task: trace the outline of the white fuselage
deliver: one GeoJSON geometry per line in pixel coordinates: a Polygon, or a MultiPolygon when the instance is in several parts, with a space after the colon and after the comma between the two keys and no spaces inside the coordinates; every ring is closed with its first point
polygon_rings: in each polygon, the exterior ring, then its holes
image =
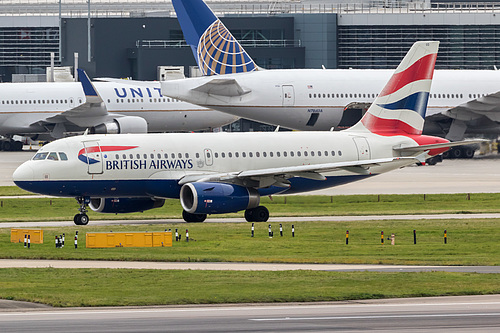
{"type": "MultiPolygon", "coordinates": [[[[395,157],[394,147],[419,145],[412,139],[405,136],[384,137],[373,133],[339,132],[274,132],[252,133],[196,133],[100,135],[76,136],[55,141],[41,148],[38,153],[65,153],[67,160],[30,160],[17,169],[13,177],[17,185],[30,191],[58,196],[79,197],[141,197],[178,198],[180,189],[179,180],[186,176],[206,175],[285,167],[389,158],[395,157]],[[91,147],[100,147],[98,152],[91,152],[91,147]]],[[[403,159],[359,169],[340,168],[325,173],[327,180],[316,180],[298,177],[290,178],[291,188],[272,186],[274,180],[263,177],[256,178],[260,195],[284,192],[300,192],[329,187],[350,182],[412,164],[416,160],[403,159]]]]}
{"type": "MultiPolygon", "coordinates": [[[[327,130],[340,124],[344,109],[353,103],[372,103],[392,74],[394,70],[364,70],[350,69],[346,70],[336,69],[331,70],[311,69],[295,69],[291,70],[271,70],[168,81],[162,83],[166,95],[196,104],[222,111],[241,117],[299,130],[327,130]],[[247,93],[237,96],[231,97],[205,93],[194,89],[215,79],[234,79],[247,93]]],[[[500,87],[500,72],[491,70],[435,70],[428,106],[427,116],[442,112],[482,96],[497,92],[500,87]]]]}
{"type": "Polygon", "coordinates": [[[136,116],[144,118],[148,124],[148,131],[153,132],[178,131],[191,131],[218,127],[235,121],[237,117],[162,96],[159,90],[161,85],[157,82],[143,83],[139,86],[109,82],[94,82],[96,89],[103,99],[103,103],[83,108],[87,100],[81,84],[77,82],[56,82],[52,83],[0,83],[0,135],[6,135],[23,134],[27,135],[47,133],[56,123],[62,123],[67,131],[81,131],[88,127],[94,126],[121,116],[136,116]]]}

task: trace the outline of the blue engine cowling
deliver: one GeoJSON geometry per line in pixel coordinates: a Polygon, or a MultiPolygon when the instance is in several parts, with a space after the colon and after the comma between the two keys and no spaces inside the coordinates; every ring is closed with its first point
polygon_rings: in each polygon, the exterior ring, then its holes
{"type": "Polygon", "coordinates": [[[165,201],[164,199],[142,198],[92,198],[90,201],[89,206],[92,210],[101,213],[125,213],[140,212],[154,208],[158,208],[163,206],[165,201]]]}
{"type": "Polygon", "coordinates": [[[182,207],[186,212],[194,214],[218,214],[234,212],[257,207],[260,202],[260,196],[257,190],[237,185],[221,183],[207,182],[198,182],[196,183],[188,183],[183,185],[180,192],[180,199],[182,207]]]}

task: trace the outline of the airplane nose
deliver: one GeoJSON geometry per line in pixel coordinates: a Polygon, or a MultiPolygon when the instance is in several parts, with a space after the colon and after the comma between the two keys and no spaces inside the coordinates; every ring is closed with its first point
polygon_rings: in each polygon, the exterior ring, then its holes
{"type": "Polygon", "coordinates": [[[18,186],[18,182],[31,181],[35,180],[34,179],[34,171],[32,167],[27,163],[23,163],[15,170],[12,177],[14,182],[18,186]]]}

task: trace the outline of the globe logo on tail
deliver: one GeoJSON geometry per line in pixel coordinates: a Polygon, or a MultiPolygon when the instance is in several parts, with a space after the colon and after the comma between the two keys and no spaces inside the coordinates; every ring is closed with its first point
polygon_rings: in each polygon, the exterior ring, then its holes
{"type": "Polygon", "coordinates": [[[241,46],[222,23],[218,18],[207,29],[201,37],[197,48],[198,64],[204,76],[249,72],[256,70],[257,66],[241,46]]]}

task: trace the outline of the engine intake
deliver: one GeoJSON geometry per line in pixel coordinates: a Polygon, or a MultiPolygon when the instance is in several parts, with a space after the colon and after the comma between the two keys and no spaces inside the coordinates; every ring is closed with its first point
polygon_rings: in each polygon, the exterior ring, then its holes
{"type": "Polygon", "coordinates": [[[89,204],[89,206],[93,211],[101,213],[127,213],[140,212],[151,209],[155,208],[159,208],[163,206],[165,201],[164,199],[142,198],[92,198],[89,204]]]}
{"type": "Polygon", "coordinates": [[[186,212],[193,214],[218,214],[234,212],[257,207],[260,202],[260,196],[257,190],[237,185],[221,183],[205,182],[189,183],[183,185],[180,192],[180,201],[183,208],[186,212]]]}
{"type": "Polygon", "coordinates": [[[115,134],[138,133],[147,133],[148,127],[146,120],[143,118],[135,116],[127,116],[113,119],[113,121],[106,123],[101,124],[90,128],[90,134],[115,134]]]}

